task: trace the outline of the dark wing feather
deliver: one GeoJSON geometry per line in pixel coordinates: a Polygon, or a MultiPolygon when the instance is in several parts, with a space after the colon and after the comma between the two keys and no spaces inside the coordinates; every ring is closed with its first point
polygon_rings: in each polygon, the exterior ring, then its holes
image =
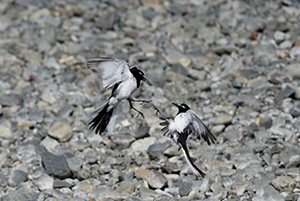
{"type": "Polygon", "coordinates": [[[191,124],[188,125],[189,129],[193,130],[197,135],[198,133],[198,137],[202,137],[208,144],[209,146],[212,142],[214,144],[217,140],[216,138],[207,127],[201,120],[193,111],[189,110],[189,114],[191,117],[191,124]]]}
{"type": "Polygon", "coordinates": [[[189,134],[189,132],[191,132],[193,131],[189,129],[191,128],[186,128],[186,129],[182,134],[181,132],[177,140],[178,145],[179,144],[183,151],[187,162],[188,164],[195,174],[199,174],[203,177],[205,177],[205,173],[200,170],[193,162],[189,154],[189,152],[186,143],[187,138],[189,134]]]}

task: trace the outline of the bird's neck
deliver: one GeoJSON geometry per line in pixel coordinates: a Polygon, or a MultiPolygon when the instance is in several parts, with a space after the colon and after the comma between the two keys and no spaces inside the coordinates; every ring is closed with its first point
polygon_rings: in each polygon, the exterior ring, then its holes
{"type": "Polygon", "coordinates": [[[140,87],[141,79],[140,79],[137,77],[135,77],[137,85],[137,89],[138,88],[140,87]]]}
{"type": "Polygon", "coordinates": [[[178,115],[182,113],[188,112],[186,111],[188,110],[184,110],[180,108],[177,114],[178,115]]]}

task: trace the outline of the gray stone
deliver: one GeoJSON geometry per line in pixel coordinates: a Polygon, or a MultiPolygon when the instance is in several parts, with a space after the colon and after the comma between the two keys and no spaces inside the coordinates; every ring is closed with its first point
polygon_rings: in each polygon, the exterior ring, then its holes
{"type": "Polygon", "coordinates": [[[257,131],[259,130],[258,125],[256,123],[252,122],[253,123],[250,123],[247,129],[248,135],[252,135],[253,134],[257,131]]]}
{"type": "Polygon", "coordinates": [[[165,60],[166,60],[168,64],[173,65],[179,63],[184,67],[188,67],[191,63],[191,61],[189,57],[175,50],[171,50],[173,51],[169,51],[165,56],[165,60]]]}
{"type": "Polygon", "coordinates": [[[147,153],[148,148],[157,141],[156,140],[154,137],[146,137],[148,138],[143,138],[135,141],[131,144],[130,149],[134,152],[138,152],[138,151],[142,152],[147,153]]]}
{"type": "Polygon", "coordinates": [[[300,194],[298,193],[293,193],[291,194],[286,197],[285,196],[285,201],[297,201],[300,196],[300,194]]]}
{"type": "Polygon", "coordinates": [[[160,189],[166,186],[167,185],[167,181],[168,181],[166,177],[165,177],[163,173],[160,172],[155,170],[151,170],[148,174],[146,178],[146,179],[148,183],[151,187],[156,189],[160,189]]]}
{"type": "Polygon", "coordinates": [[[263,127],[263,128],[267,129],[271,128],[273,122],[272,118],[271,118],[267,116],[262,116],[261,118],[260,116],[259,123],[259,127],[263,127]]]}
{"type": "Polygon", "coordinates": [[[59,105],[57,109],[53,111],[57,114],[57,116],[64,117],[68,117],[74,110],[74,108],[69,104],[64,102],[63,104],[59,105]]]}
{"type": "Polygon", "coordinates": [[[17,189],[19,190],[11,191],[6,195],[2,197],[1,196],[1,201],[35,201],[39,200],[40,193],[38,192],[36,192],[30,189],[17,189]]]}
{"type": "Polygon", "coordinates": [[[276,31],[274,34],[274,38],[276,43],[279,44],[283,41],[285,40],[285,34],[284,33],[280,31],[276,31]]]}
{"type": "Polygon", "coordinates": [[[293,186],[295,182],[292,180],[294,179],[288,176],[279,176],[275,178],[271,183],[273,187],[280,191],[286,190],[291,186],[293,186]]]}
{"type": "Polygon", "coordinates": [[[135,139],[136,138],[131,135],[132,134],[127,133],[123,133],[119,134],[114,134],[111,138],[113,141],[114,142],[119,146],[124,148],[128,148],[130,145],[135,139]]]}
{"type": "Polygon", "coordinates": [[[28,50],[30,51],[26,51],[24,55],[24,56],[27,61],[28,62],[34,64],[41,64],[42,62],[42,57],[40,53],[38,52],[34,52],[36,51],[28,50]]]}
{"type": "Polygon", "coordinates": [[[299,4],[299,2],[295,0],[283,0],[280,2],[284,5],[289,6],[295,6],[299,4]]]}
{"type": "Polygon", "coordinates": [[[280,72],[276,71],[271,72],[268,76],[268,81],[275,84],[280,84],[288,82],[290,82],[289,78],[285,75],[280,72]]]}
{"type": "Polygon", "coordinates": [[[219,134],[219,133],[223,132],[224,128],[225,130],[225,125],[215,125],[217,126],[213,126],[211,129],[211,132],[215,134],[219,134]]]}
{"type": "Polygon", "coordinates": [[[284,199],[282,195],[276,190],[271,186],[269,186],[267,187],[262,190],[263,192],[263,194],[259,196],[256,196],[251,199],[254,201],[267,201],[265,200],[272,201],[284,201],[284,199]]]}
{"type": "Polygon", "coordinates": [[[56,179],[53,181],[53,188],[69,188],[73,186],[73,185],[68,182],[62,180],[56,179]]]}
{"type": "Polygon", "coordinates": [[[44,115],[43,111],[42,111],[37,108],[32,108],[34,109],[29,110],[28,117],[29,119],[39,123],[43,121],[44,115]]]}
{"type": "Polygon", "coordinates": [[[2,125],[0,125],[0,138],[2,138],[7,139],[12,137],[12,133],[10,129],[9,128],[2,125]]]}
{"type": "Polygon", "coordinates": [[[249,79],[257,77],[259,74],[260,73],[256,70],[252,69],[243,69],[241,70],[240,71],[241,75],[249,79]]]}
{"type": "Polygon", "coordinates": [[[96,22],[96,26],[99,28],[109,29],[113,29],[114,25],[116,24],[119,19],[119,16],[117,12],[111,11],[113,12],[109,12],[103,16],[99,18],[96,22]]]}
{"type": "Polygon", "coordinates": [[[287,147],[282,151],[281,152],[279,155],[279,157],[280,161],[285,162],[283,163],[287,164],[289,163],[292,156],[299,155],[300,151],[300,148],[297,146],[291,146],[287,147]]]}
{"type": "Polygon", "coordinates": [[[142,187],[138,190],[140,191],[140,195],[142,200],[145,199],[143,200],[151,198],[151,200],[156,200],[159,194],[155,191],[148,188],[142,187]]]}
{"type": "Polygon", "coordinates": [[[221,116],[217,116],[214,120],[213,123],[216,125],[224,124],[225,125],[230,124],[232,120],[232,116],[230,115],[219,115],[221,116]]]}
{"type": "Polygon", "coordinates": [[[112,168],[111,165],[112,164],[107,163],[103,163],[102,165],[101,163],[99,170],[100,174],[106,174],[110,172],[112,168]]]}
{"type": "Polygon", "coordinates": [[[151,159],[160,158],[163,154],[166,149],[171,146],[171,145],[170,141],[167,141],[163,143],[157,143],[150,145],[147,151],[148,154],[151,159]]]}
{"type": "Polygon", "coordinates": [[[300,155],[293,155],[295,156],[291,156],[289,160],[289,164],[288,162],[287,167],[291,168],[294,167],[299,167],[300,163],[300,155]]]}
{"type": "Polygon", "coordinates": [[[73,133],[72,127],[67,124],[63,122],[55,122],[48,130],[48,134],[52,137],[59,140],[60,142],[64,142],[68,141],[72,137],[73,133]]]}
{"type": "Polygon", "coordinates": [[[66,159],[60,156],[55,155],[49,152],[43,152],[42,155],[42,165],[45,171],[48,175],[51,175],[60,179],[62,179],[70,177],[72,174],[68,166],[66,159]]]}
{"type": "Polygon", "coordinates": [[[205,80],[203,81],[196,81],[195,83],[196,87],[202,91],[206,91],[210,90],[212,82],[211,80],[205,80]]]}
{"type": "Polygon", "coordinates": [[[291,85],[293,84],[288,84],[286,88],[289,89],[293,90],[294,94],[294,97],[298,99],[300,99],[300,87],[299,86],[291,85]]]}
{"type": "Polygon", "coordinates": [[[193,187],[193,183],[185,183],[187,182],[184,183],[180,186],[179,191],[180,196],[188,196],[188,195],[191,191],[193,187]]]}
{"type": "Polygon", "coordinates": [[[19,185],[23,182],[27,181],[28,177],[27,173],[23,172],[25,171],[19,170],[13,170],[10,175],[8,182],[9,185],[15,187],[13,186],[17,186],[19,185]]]}
{"type": "Polygon", "coordinates": [[[97,155],[96,157],[95,154],[96,156],[95,152],[91,152],[93,153],[89,153],[85,155],[84,160],[86,164],[93,164],[97,163],[98,159],[97,155]]]}
{"type": "Polygon", "coordinates": [[[56,77],[58,83],[62,83],[65,82],[69,83],[73,83],[77,77],[77,73],[76,72],[66,71],[68,72],[59,73],[61,74],[57,75],[57,79],[56,77]]]}
{"type": "Polygon", "coordinates": [[[292,79],[300,79],[300,71],[299,64],[292,63],[294,64],[291,64],[284,66],[283,70],[283,74],[284,73],[292,79]]]}
{"type": "Polygon", "coordinates": [[[172,14],[184,15],[185,14],[188,12],[187,6],[183,4],[175,3],[174,3],[170,5],[168,9],[172,14]]]}
{"type": "Polygon", "coordinates": [[[0,31],[5,31],[9,26],[9,20],[4,18],[5,17],[2,17],[0,18],[2,23],[1,23],[0,27],[0,31]]]}
{"type": "Polygon", "coordinates": [[[291,108],[290,113],[293,117],[299,117],[300,115],[300,102],[296,102],[298,103],[295,103],[293,107],[291,108]]]}
{"type": "Polygon", "coordinates": [[[142,14],[143,14],[143,17],[149,20],[151,20],[158,15],[159,15],[159,13],[152,9],[146,9],[148,10],[144,10],[142,14]]]}
{"type": "Polygon", "coordinates": [[[84,195],[88,193],[91,193],[92,189],[92,183],[88,180],[83,180],[85,181],[81,181],[76,184],[73,188],[75,191],[75,193],[79,193],[84,195]]]}
{"type": "Polygon", "coordinates": [[[7,185],[7,181],[8,183],[6,176],[4,174],[0,173],[0,186],[2,187],[6,187],[7,185]]]}
{"type": "Polygon", "coordinates": [[[21,105],[23,101],[23,96],[21,94],[13,93],[9,93],[11,94],[6,94],[1,96],[0,100],[0,104],[3,106],[10,106],[21,105]]]}
{"type": "Polygon", "coordinates": [[[215,47],[211,50],[214,50],[212,51],[219,55],[227,54],[231,54],[233,52],[237,52],[237,53],[239,52],[239,48],[232,45],[226,45],[222,46],[215,47]]]}
{"type": "Polygon", "coordinates": [[[69,158],[66,159],[66,160],[68,164],[68,166],[73,173],[74,173],[78,172],[81,168],[83,164],[83,162],[81,158],[76,156],[73,157],[69,158]]]}
{"type": "Polygon", "coordinates": [[[290,49],[292,46],[293,45],[290,41],[286,40],[287,41],[282,41],[284,42],[280,43],[279,47],[282,49],[290,49]]]}
{"type": "Polygon", "coordinates": [[[230,141],[237,141],[242,139],[243,137],[243,135],[241,131],[239,130],[226,130],[223,135],[224,135],[224,138],[230,141]]]}
{"type": "Polygon", "coordinates": [[[121,185],[117,187],[116,192],[123,193],[127,193],[131,194],[134,193],[135,189],[135,185],[133,183],[127,182],[123,182],[120,184],[121,185]]]}
{"type": "Polygon", "coordinates": [[[58,141],[48,136],[45,136],[47,137],[43,139],[40,144],[45,147],[46,150],[49,151],[55,151],[59,146],[60,145],[58,141]]]}
{"type": "Polygon", "coordinates": [[[38,187],[41,191],[44,191],[48,189],[52,189],[53,185],[53,181],[54,181],[53,177],[48,176],[50,175],[44,174],[42,175],[41,175],[38,179],[36,183],[37,183],[38,187]]]}
{"type": "Polygon", "coordinates": [[[294,94],[294,90],[290,89],[286,89],[279,91],[278,95],[276,97],[277,100],[281,100],[292,96],[294,94]]]}
{"type": "Polygon", "coordinates": [[[137,139],[143,138],[149,136],[149,129],[150,129],[147,123],[144,119],[137,119],[139,120],[135,120],[137,126],[136,126],[134,130],[134,131],[130,134],[137,139]]]}
{"type": "Polygon", "coordinates": [[[292,48],[290,52],[290,56],[293,58],[296,56],[300,55],[300,46],[296,46],[292,48]]]}
{"type": "Polygon", "coordinates": [[[90,176],[90,170],[88,168],[84,167],[77,172],[77,176],[79,180],[85,180],[89,178],[90,176]]]}
{"type": "Polygon", "coordinates": [[[58,86],[55,84],[49,84],[43,91],[42,95],[41,97],[43,101],[44,99],[44,101],[49,103],[52,104],[57,101],[58,95],[58,86]]]}
{"type": "Polygon", "coordinates": [[[82,4],[77,5],[74,9],[75,10],[73,10],[75,15],[80,16],[84,14],[84,13],[88,11],[86,6],[82,4]]]}

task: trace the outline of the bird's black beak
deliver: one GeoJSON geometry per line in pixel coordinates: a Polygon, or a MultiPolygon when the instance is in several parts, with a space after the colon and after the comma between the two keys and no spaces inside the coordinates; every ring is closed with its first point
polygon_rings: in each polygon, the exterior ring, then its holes
{"type": "Polygon", "coordinates": [[[173,102],[171,103],[177,107],[180,107],[180,105],[176,103],[173,102]]]}
{"type": "Polygon", "coordinates": [[[144,77],[143,76],[143,81],[149,85],[151,86],[152,85],[149,80],[144,77]]]}

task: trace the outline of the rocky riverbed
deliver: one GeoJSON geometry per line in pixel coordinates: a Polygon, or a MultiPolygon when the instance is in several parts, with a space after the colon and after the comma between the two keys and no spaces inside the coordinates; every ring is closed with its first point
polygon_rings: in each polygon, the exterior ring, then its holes
{"type": "Polygon", "coordinates": [[[246,1],[222,0],[156,0],[124,1],[118,0],[102,1],[82,0],[78,1],[68,0],[1,0],[0,8],[0,201],[27,200],[38,201],[155,200],[165,200],[258,201],[296,201],[300,199],[300,137],[300,6],[297,0],[246,1]],[[118,109],[115,133],[99,136],[88,130],[89,113],[103,103],[110,96],[110,91],[104,93],[99,75],[85,67],[86,59],[99,56],[106,56],[124,59],[142,69],[153,86],[144,85],[135,93],[134,98],[152,99],[154,104],[166,115],[171,116],[177,112],[171,102],[185,102],[199,115],[217,137],[217,144],[210,146],[193,136],[187,141],[190,153],[196,163],[206,174],[206,178],[196,177],[189,168],[182,153],[175,144],[162,134],[157,116],[151,105],[136,105],[145,115],[145,119],[134,117],[138,114],[130,110],[127,102],[122,103],[118,109]]]}

